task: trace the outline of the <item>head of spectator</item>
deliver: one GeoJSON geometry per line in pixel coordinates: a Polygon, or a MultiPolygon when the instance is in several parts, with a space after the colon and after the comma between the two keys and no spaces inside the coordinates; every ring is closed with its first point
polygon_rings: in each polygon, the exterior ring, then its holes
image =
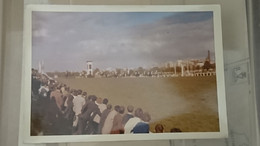
{"type": "Polygon", "coordinates": [[[145,112],[142,116],[142,120],[145,122],[149,122],[151,119],[151,117],[149,113],[145,112]]]}
{"type": "Polygon", "coordinates": [[[125,108],[124,106],[120,106],[119,111],[117,111],[121,114],[124,114],[125,108]]]}
{"type": "Polygon", "coordinates": [[[87,92],[83,92],[82,95],[85,99],[87,96],[87,92]]]}
{"type": "Polygon", "coordinates": [[[110,104],[108,104],[107,107],[107,109],[111,110],[112,109],[112,105],[110,104]]]}
{"type": "Polygon", "coordinates": [[[59,90],[61,89],[61,86],[60,85],[56,85],[56,89],[59,90]]]}
{"type": "Polygon", "coordinates": [[[70,91],[70,87],[67,86],[65,89],[68,93],[70,91]]]}
{"type": "Polygon", "coordinates": [[[48,90],[47,92],[47,90],[43,88],[43,90],[42,88],[39,94],[44,97],[48,96],[47,95],[48,90]]]}
{"type": "Polygon", "coordinates": [[[41,78],[41,74],[37,73],[36,75],[36,79],[40,80],[41,78]]]}
{"type": "Polygon", "coordinates": [[[169,131],[172,132],[174,133],[175,132],[183,132],[178,128],[173,128],[169,131]]]}
{"type": "Polygon", "coordinates": [[[92,101],[92,95],[89,95],[87,99],[88,101],[92,101]]]}
{"type": "Polygon", "coordinates": [[[82,90],[80,88],[77,92],[78,95],[81,95],[82,94],[82,90]]]}
{"type": "Polygon", "coordinates": [[[78,94],[77,90],[73,90],[73,95],[75,96],[79,95],[78,94]]]}
{"type": "Polygon", "coordinates": [[[115,111],[119,112],[120,106],[118,105],[117,104],[114,108],[115,111]]]}
{"type": "Polygon", "coordinates": [[[49,88],[50,91],[54,91],[55,89],[54,85],[50,85],[49,88]]]}
{"type": "Polygon", "coordinates": [[[141,108],[137,108],[135,111],[135,116],[139,118],[141,118],[143,114],[143,110],[141,108]]]}
{"type": "Polygon", "coordinates": [[[69,101],[73,101],[74,97],[71,95],[69,95],[68,98],[69,101]]]}
{"type": "Polygon", "coordinates": [[[97,99],[98,98],[94,95],[93,94],[91,100],[95,102],[97,99]]]}
{"type": "Polygon", "coordinates": [[[98,104],[102,104],[102,98],[98,97],[96,101],[98,104]]]}
{"type": "Polygon", "coordinates": [[[155,132],[158,133],[163,133],[164,132],[164,128],[162,124],[157,124],[155,127],[155,132]]]}
{"type": "Polygon", "coordinates": [[[106,98],[103,99],[103,104],[107,105],[108,101],[108,99],[106,98]]]}
{"type": "Polygon", "coordinates": [[[94,95],[89,95],[88,98],[89,101],[94,101],[94,103],[97,99],[98,98],[94,95]]]}
{"type": "Polygon", "coordinates": [[[131,105],[129,105],[127,106],[127,110],[129,113],[133,113],[134,109],[135,108],[131,105]]]}

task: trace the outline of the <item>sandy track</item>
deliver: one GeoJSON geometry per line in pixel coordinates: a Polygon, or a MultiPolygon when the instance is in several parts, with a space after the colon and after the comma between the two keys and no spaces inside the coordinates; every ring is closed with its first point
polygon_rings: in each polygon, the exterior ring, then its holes
{"type": "Polygon", "coordinates": [[[68,79],[60,78],[57,80],[75,89],[81,89],[88,92],[88,95],[92,94],[102,98],[108,98],[110,104],[115,105],[124,105],[122,106],[132,105],[135,107],[141,107],[146,112],[150,112],[152,119],[151,124],[151,131],[153,131],[155,125],[159,123],[163,124],[167,132],[174,127],[180,128],[183,131],[189,131],[193,132],[200,131],[219,131],[217,105],[217,93],[215,76],[211,77],[197,77],[163,78],[84,78],[76,79],[72,78],[68,79]]]}

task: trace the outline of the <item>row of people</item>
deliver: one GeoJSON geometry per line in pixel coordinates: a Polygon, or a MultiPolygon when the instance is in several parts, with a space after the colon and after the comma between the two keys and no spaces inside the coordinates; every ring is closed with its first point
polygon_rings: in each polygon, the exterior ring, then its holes
{"type": "Polygon", "coordinates": [[[33,132],[36,128],[36,131],[42,131],[43,135],[60,134],[112,134],[135,133],[149,133],[149,124],[148,122],[152,119],[148,113],[143,113],[142,108],[137,108],[134,113],[134,107],[131,105],[127,107],[127,114],[125,114],[125,107],[117,105],[112,108],[112,104],[108,104],[108,99],[106,98],[104,99],[98,98],[94,95],[87,96],[87,92],[80,90],[71,89],[64,84],[60,84],[56,82],[50,81],[45,77],[39,76],[40,74],[32,75],[32,100],[32,110],[32,135],[38,135],[33,132]]]}

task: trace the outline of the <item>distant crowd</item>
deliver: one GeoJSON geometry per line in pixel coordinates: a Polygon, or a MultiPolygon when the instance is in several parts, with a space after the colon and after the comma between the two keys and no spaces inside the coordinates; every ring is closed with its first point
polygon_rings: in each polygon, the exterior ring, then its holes
{"type": "MultiPolygon", "coordinates": [[[[107,98],[101,98],[94,95],[90,95],[80,89],[72,89],[68,86],[51,79],[51,78],[44,74],[40,74],[37,70],[32,69],[31,108],[31,136],[42,135],[70,135],[93,134],[119,134],[142,133],[149,133],[150,129],[149,124],[151,117],[149,113],[142,110],[142,108],[135,108],[132,104],[125,107],[121,105],[116,105],[112,106],[107,98]]],[[[158,123],[155,127],[155,131],[159,133],[164,132],[164,126],[158,123]]],[[[171,132],[181,132],[181,130],[177,128],[173,128],[171,132]]]]}

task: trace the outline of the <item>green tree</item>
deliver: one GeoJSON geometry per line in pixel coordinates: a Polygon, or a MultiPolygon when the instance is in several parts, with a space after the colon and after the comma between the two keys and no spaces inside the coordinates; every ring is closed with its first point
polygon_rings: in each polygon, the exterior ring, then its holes
{"type": "Polygon", "coordinates": [[[100,72],[99,68],[96,68],[93,72],[94,75],[99,72],[100,72]]]}
{"type": "Polygon", "coordinates": [[[206,69],[208,71],[211,67],[211,66],[210,62],[206,60],[204,63],[203,68],[204,69],[206,69]]]}

